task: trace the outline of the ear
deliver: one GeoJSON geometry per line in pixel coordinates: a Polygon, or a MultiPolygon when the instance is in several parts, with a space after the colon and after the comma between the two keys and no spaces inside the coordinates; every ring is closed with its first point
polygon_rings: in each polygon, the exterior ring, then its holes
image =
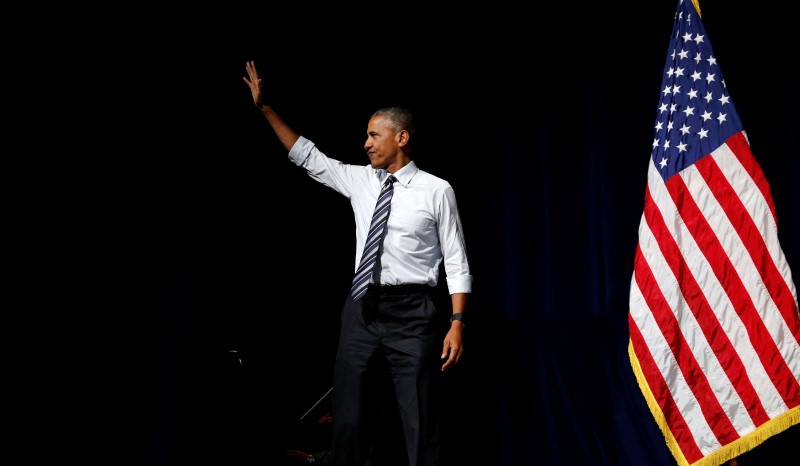
{"type": "Polygon", "coordinates": [[[400,130],[397,134],[397,140],[398,146],[402,147],[406,145],[408,143],[410,136],[407,130],[400,130]]]}

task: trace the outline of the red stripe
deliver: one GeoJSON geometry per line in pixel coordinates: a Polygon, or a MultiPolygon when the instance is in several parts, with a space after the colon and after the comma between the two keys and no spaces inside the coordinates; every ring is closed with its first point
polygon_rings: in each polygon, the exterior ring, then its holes
{"type": "MultiPolygon", "coordinates": [[[[665,338],[682,374],[698,403],[700,410],[717,438],[723,445],[740,438],[709,383],[706,375],[695,358],[691,348],[682,332],[680,323],[664,297],[658,283],[645,262],[643,256],[636,256],[635,261],[635,278],[649,308],[653,310],[655,320],[665,338]]],[[[673,263],[682,260],[676,244],[665,228],[659,228],[658,224],[663,225],[663,219],[647,191],[645,205],[645,217],[651,229],[656,226],[654,233],[658,233],[657,240],[662,253],[673,263]]],[[[682,287],[683,276],[676,275],[679,279],[678,285],[682,287]]],[[[686,298],[690,309],[698,307],[693,303],[689,302],[686,298]]],[[[672,287],[674,283],[667,283],[663,287],[672,287]]],[[[682,307],[678,312],[686,312],[682,307]]]]}
{"type": "MultiPolygon", "coordinates": [[[[737,228],[754,262],[761,273],[763,282],[796,340],[800,345],[800,316],[795,298],[785,280],[779,271],[767,249],[762,235],[755,224],[745,211],[739,198],[736,197],[730,201],[737,204],[730,207],[724,206],[726,211],[735,207],[741,210],[742,214],[737,210],[735,215],[740,215],[747,223],[737,228]]],[[[727,143],[733,153],[751,177],[766,200],[777,229],[777,220],[771,195],[769,190],[769,186],[759,165],[753,156],[749,146],[742,133],[738,133],[729,139],[727,143]]]]}
{"type": "MultiPolygon", "coordinates": [[[[790,403],[793,399],[795,404],[800,396],[800,386],[790,368],[782,357],[774,357],[781,354],[777,345],[765,326],[761,316],[740,278],[715,235],[699,247],[704,250],[715,273],[722,283],[749,334],[752,343],[772,382],[779,391],[785,402],[790,403]]],[[[773,291],[767,284],[786,286],[771,257],[768,253],[762,236],[746,209],[715,161],[712,157],[705,157],[698,161],[695,165],[736,230],[749,254],[753,258],[762,280],[771,296],[775,298],[773,291]]],[[[711,229],[699,210],[690,215],[698,218],[693,228],[686,222],[693,236],[707,237],[711,229]]],[[[683,203],[687,211],[693,211],[697,206],[693,203],[683,203]]],[[[685,187],[681,179],[681,186],[675,193],[682,191],[685,187]]],[[[798,328],[796,319],[794,327],[796,332],[798,328]]]]}
{"type": "MultiPolygon", "coordinates": [[[[680,410],[675,403],[667,384],[658,368],[644,339],[631,315],[629,313],[629,325],[631,342],[643,376],[646,380],[648,387],[666,420],[666,425],[678,444],[681,451],[690,465],[704,456],[696,444],[689,428],[680,410]]],[[[636,255],[641,257],[641,250],[637,247],[636,255]]]]}
{"type": "Polygon", "coordinates": [[[746,139],[744,133],[740,131],[731,136],[726,142],[729,147],[762,194],[768,205],[776,226],[777,224],[777,218],[776,211],[768,182],[760,166],[751,151],[749,144],[746,139]]]}
{"type": "MultiPolygon", "coordinates": [[[[683,296],[721,366],[744,404],[754,424],[758,425],[770,419],[749,378],[745,376],[747,370],[733,346],[689,268],[678,246],[660,214],[647,214],[648,224],[661,249],[663,255],[675,277],[680,277],[679,286],[683,296]]],[[[738,438],[738,434],[723,436],[717,431],[717,436],[723,445],[738,438]]],[[[706,416],[712,426],[718,425],[711,420],[717,418],[706,416]]],[[[726,424],[730,423],[726,415],[726,424]]],[[[696,394],[700,400],[705,399],[696,394]]]]}

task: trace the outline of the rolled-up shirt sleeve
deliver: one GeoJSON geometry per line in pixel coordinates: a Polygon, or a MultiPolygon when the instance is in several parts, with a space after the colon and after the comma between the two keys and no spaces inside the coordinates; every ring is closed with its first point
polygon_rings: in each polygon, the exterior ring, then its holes
{"type": "Polygon", "coordinates": [[[453,188],[449,187],[443,191],[440,206],[439,234],[447,283],[450,294],[457,293],[472,293],[472,277],[470,271],[462,226],[453,188]]]}

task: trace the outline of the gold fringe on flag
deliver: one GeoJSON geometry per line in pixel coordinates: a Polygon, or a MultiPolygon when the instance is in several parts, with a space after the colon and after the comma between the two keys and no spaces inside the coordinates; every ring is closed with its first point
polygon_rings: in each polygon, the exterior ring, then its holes
{"type": "Polygon", "coordinates": [[[631,341],[629,341],[628,350],[630,362],[638,384],[644,396],[648,406],[665,438],[667,446],[680,466],[716,466],[733,459],[753,449],[771,437],[780,433],[795,425],[800,423],[800,405],[763,424],[750,433],[725,446],[690,465],[683,455],[666,423],[665,417],[648,386],[642,372],[631,341]]]}

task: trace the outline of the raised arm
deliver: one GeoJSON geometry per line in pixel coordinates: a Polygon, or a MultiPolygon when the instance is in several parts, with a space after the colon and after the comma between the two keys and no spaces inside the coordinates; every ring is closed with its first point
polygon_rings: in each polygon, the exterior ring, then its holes
{"type": "Polygon", "coordinates": [[[271,106],[264,102],[262,91],[262,81],[259,77],[254,61],[247,61],[246,66],[247,76],[243,77],[244,82],[247,84],[251,91],[254,103],[262,113],[280,141],[287,151],[291,149],[295,143],[299,139],[299,135],[290,127],[285,122],[274,110],[271,106]]]}

